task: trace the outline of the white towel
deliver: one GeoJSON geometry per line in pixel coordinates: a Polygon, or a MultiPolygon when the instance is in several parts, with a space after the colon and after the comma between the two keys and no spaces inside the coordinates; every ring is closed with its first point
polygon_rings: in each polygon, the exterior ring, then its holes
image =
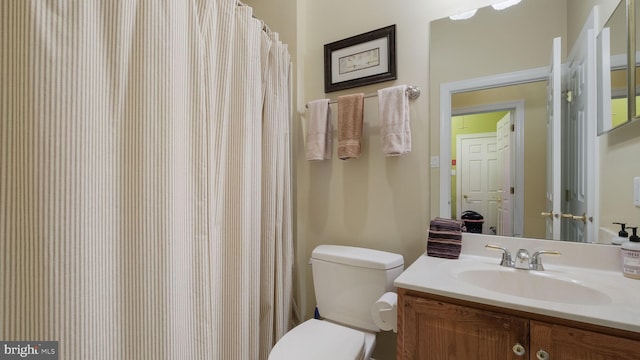
{"type": "Polygon", "coordinates": [[[332,128],[330,116],[329,99],[320,99],[311,101],[307,104],[308,108],[308,118],[306,140],[306,160],[320,160],[331,159],[332,153],[332,128]]]}
{"type": "Polygon", "coordinates": [[[378,90],[379,104],[380,134],[381,132],[382,151],[387,156],[397,156],[409,153],[411,150],[411,143],[409,100],[406,91],[408,85],[398,85],[400,86],[391,87],[378,90]]]}

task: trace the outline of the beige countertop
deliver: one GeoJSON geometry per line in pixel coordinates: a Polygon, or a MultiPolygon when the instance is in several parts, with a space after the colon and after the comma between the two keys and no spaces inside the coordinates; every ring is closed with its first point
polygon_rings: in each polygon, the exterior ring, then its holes
{"type": "MultiPolygon", "coordinates": [[[[461,257],[456,260],[438,258],[422,255],[395,280],[396,287],[506,308],[636,332],[640,332],[640,281],[624,277],[620,270],[620,248],[608,245],[582,244],[543,240],[464,234],[461,257]],[[518,249],[523,248],[532,253],[537,250],[559,250],[563,255],[543,257],[545,270],[541,272],[500,267],[501,252],[484,248],[487,243],[500,245],[509,249],[514,257],[518,249]],[[505,275],[524,280],[515,284],[515,293],[522,292],[516,296],[497,279],[493,285],[478,284],[478,276],[472,272],[480,272],[498,277],[505,275]],[[581,297],[571,293],[573,289],[580,290],[581,297]],[[475,275],[471,281],[460,274],[475,275]],[[490,290],[485,286],[497,286],[490,290]]],[[[483,283],[489,283],[484,278],[480,278],[483,283]]]]}

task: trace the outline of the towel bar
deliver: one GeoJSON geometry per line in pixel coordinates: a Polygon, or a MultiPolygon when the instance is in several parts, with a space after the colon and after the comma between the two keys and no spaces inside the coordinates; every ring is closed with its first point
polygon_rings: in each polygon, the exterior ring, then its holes
{"type": "MultiPolygon", "coordinates": [[[[421,89],[419,87],[415,86],[408,86],[406,91],[410,100],[413,100],[418,99],[421,93],[421,89]]],[[[377,91],[376,93],[372,93],[366,94],[363,96],[366,98],[374,97],[378,96],[377,91]]],[[[337,103],[337,99],[329,100],[329,104],[332,104],[337,103]]],[[[307,104],[306,107],[308,108],[307,104]]]]}

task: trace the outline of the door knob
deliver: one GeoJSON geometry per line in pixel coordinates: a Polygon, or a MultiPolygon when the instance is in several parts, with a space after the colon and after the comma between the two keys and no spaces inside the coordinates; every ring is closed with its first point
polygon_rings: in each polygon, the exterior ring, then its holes
{"type": "Polygon", "coordinates": [[[579,220],[583,221],[583,223],[587,224],[587,220],[592,221],[592,217],[587,217],[587,215],[583,213],[583,215],[581,216],[572,216],[572,219],[575,220],[579,220]]]}
{"type": "Polygon", "coordinates": [[[562,218],[573,219],[574,215],[570,213],[566,213],[561,214],[561,216],[562,218]]]}
{"type": "Polygon", "coordinates": [[[541,216],[548,217],[548,218],[552,218],[554,214],[552,213],[554,212],[541,212],[541,216]]]}
{"type": "Polygon", "coordinates": [[[466,194],[464,195],[463,196],[464,199],[468,199],[468,195],[466,194]]]}

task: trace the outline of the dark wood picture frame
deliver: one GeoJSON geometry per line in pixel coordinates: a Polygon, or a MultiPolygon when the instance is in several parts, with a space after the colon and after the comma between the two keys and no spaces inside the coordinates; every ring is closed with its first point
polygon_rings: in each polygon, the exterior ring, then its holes
{"type": "Polygon", "coordinates": [[[372,84],[397,79],[396,58],[396,42],[395,38],[396,24],[351,37],[324,45],[324,57],[325,93],[372,84]]]}

